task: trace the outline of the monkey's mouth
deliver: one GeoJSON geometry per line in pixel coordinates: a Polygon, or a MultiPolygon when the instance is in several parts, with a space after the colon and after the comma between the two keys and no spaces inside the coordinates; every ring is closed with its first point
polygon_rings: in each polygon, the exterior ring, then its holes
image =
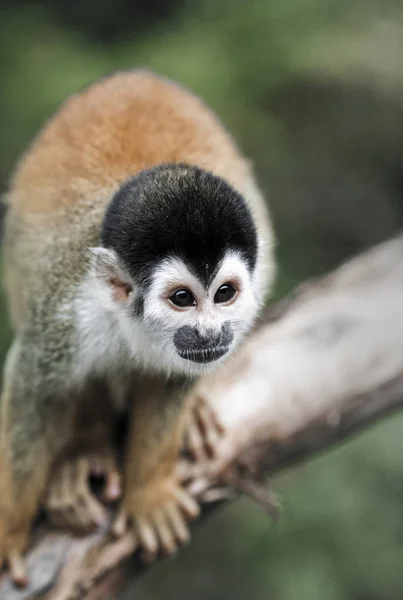
{"type": "Polygon", "coordinates": [[[177,350],[180,357],[187,360],[198,363],[205,363],[212,362],[220,358],[226,354],[229,349],[229,345],[227,346],[218,346],[211,348],[187,350],[177,350]]]}

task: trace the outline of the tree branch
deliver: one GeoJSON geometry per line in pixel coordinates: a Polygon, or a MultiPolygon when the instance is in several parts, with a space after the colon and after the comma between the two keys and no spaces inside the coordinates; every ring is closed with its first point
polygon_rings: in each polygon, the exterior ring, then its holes
{"type": "MultiPolygon", "coordinates": [[[[273,499],[257,484],[263,473],[273,473],[326,448],[367,424],[402,406],[403,400],[403,237],[398,237],[352,260],[330,275],[304,286],[294,297],[268,310],[250,338],[219,376],[203,378],[193,392],[213,405],[226,431],[221,440],[215,459],[194,466],[184,465],[192,479],[191,486],[195,494],[203,494],[219,486],[229,486],[249,494],[262,504],[270,507],[273,499]]],[[[129,535],[118,541],[111,541],[104,530],[80,539],[46,530],[38,533],[38,539],[27,559],[31,580],[28,590],[14,590],[5,576],[0,581],[0,600],[31,600],[38,597],[53,600],[97,600],[113,597],[119,587],[145,568],[133,556],[134,542],[129,535]]]]}

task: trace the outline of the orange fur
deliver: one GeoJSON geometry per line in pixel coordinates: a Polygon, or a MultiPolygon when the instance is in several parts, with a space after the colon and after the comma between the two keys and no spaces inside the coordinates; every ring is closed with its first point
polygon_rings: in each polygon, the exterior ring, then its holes
{"type": "MultiPolygon", "coordinates": [[[[22,158],[12,180],[8,197],[9,210],[6,224],[4,274],[13,325],[18,328],[24,322],[29,309],[31,295],[39,293],[38,282],[56,280],[55,274],[66,257],[61,243],[55,244],[53,235],[76,249],[70,252],[71,279],[78,280],[85,270],[88,258],[87,247],[97,244],[103,216],[113,194],[126,179],[144,169],[168,162],[186,162],[208,170],[225,179],[244,195],[259,225],[259,233],[269,249],[273,244],[273,235],[262,196],[254,181],[249,164],[240,154],[235,144],[218,119],[202,101],[178,85],[146,71],[120,72],[93,84],[67,100],[50,120],[22,158]],[[52,263],[48,259],[49,255],[55,256],[52,263]]],[[[273,261],[262,260],[263,265],[272,266],[273,261]]],[[[261,280],[267,288],[267,276],[261,280]]],[[[63,281],[69,281],[64,271],[63,281]]]]}
{"type": "Polygon", "coordinates": [[[158,523],[158,516],[167,504],[176,504],[175,493],[188,494],[182,489],[177,477],[176,462],[178,458],[185,428],[188,420],[189,406],[185,398],[182,384],[167,383],[166,378],[151,377],[144,375],[139,380],[136,392],[136,401],[133,402],[131,424],[125,458],[125,489],[120,513],[116,522],[120,521],[122,517],[129,520],[134,519],[137,523],[143,520],[158,523]]]}
{"type": "Polygon", "coordinates": [[[36,212],[46,213],[85,201],[93,201],[102,191],[115,189],[122,181],[144,169],[166,162],[185,162],[203,167],[223,177],[238,188],[242,188],[248,169],[247,163],[242,159],[230,137],[213,114],[199,99],[179,86],[151,73],[134,71],[118,73],[100,81],[68,99],[45,127],[23,159],[15,174],[12,184],[13,192],[11,198],[15,211],[21,214],[36,212]]]}
{"type": "Polygon", "coordinates": [[[183,393],[180,386],[167,383],[166,379],[142,374],[137,384],[136,397],[132,407],[132,423],[126,451],[127,477],[129,487],[142,487],[152,479],[162,479],[175,471],[175,464],[178,456],[189,409],[183,399],[183,393]]]}
{"type": "MultiPolygon", "coordinates": [[[[109,439],[108,418],[100,410],[97,400],[102,398],[102,390],[87,407],[81,402],[82,411],[75,414],[75,407],[80,399],[68,396],[69,382],[63,381],[64,371],[55,360],[50,381],[56,380],[60,367],[61,381],[55,392],[61,396],[43,420],[42,393],[46,394],[42,370],[31,367],[38,364],[63,354],[63,343],[68,343],[71,326],[63,308],[73,300],[78,286],[88,269],[90,258],[88,248],[97,245],[106,207],[122,182],[142,170],[162,163],[183,162],[201,167],[225,179],[244,195],[255,215],[260,236],[270,242],[271,230],[260,191],[255,184],[248,164],[214,114],[196,97],[176,84],[147,72],[128,72],[114,74],[69,98],[45,127],[22,158],[12,180],[8,198],[9,206],[5,229],[4,268],[6,285],[13,323],[17,330],[17,340],[9,354],[9,377],[13,384],[13,399],[6,384],[3,392],[0,425],[0,554],[19,553],[24,547],[34,515],[46,490],[46,482],[56,461],[88,450],[88,445],[105,445],[109,439]],[[42,329],[45,333],[38,345],[36,336],[42,329]],[[52,352],[41,354],[48,344],[52,352]],[[98,422],[90,421],[98,413],[98,422]],[[30,385],[34,393],[26,393],[30,385]],[[35,418],[40,415],[38,427],[35,418]]],[[[184,541],[187,535],[184,517],[197,515],[198,507],[177,481],[175,467],[188,408],[184,402],[182,385],[170,387],[165,380],[147,382],[144,376],[138,403],[134,403],[132,429],[129,435],[126,465],[126,491],[116,532],[134,518],[141,534],[145,520],[158,529],[162,545],[171,552],[176,546],[166,523],[173,517],[176,541],[184,541]]],[[[149,534],[142,537],[145,545],[155,553],[155,544],[148,544],[149,534]]],[[[261,259],[262,264],[272,269],[273,261],[261,259]]],[[[267,277],[261,277],[262,285],[267,286],[267,277]]]]}

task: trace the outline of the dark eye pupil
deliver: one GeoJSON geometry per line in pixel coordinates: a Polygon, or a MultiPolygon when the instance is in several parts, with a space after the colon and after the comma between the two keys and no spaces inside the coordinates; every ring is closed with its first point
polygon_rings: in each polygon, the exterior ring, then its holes
{"type": "Polygon", "coordinates": [[[189,290],[183,289],[184,290],[179,290],[175,292],[170,298],[171,302],[175,305],[179,307],[186,307],[195,305],[195,300],[193,296],[189,290]]]}
{"type": "Polygon", "coordinates": [[[233,286],[229,284],[223,284],[217,291],[214,298],[214,302],[217,303],[222,303],[227,302],[233,298],[236,292],[233,286]]]}

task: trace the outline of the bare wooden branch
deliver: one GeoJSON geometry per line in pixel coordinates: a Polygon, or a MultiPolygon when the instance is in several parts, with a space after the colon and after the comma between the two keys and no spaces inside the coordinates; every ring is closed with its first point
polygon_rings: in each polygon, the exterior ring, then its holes
{"type": "MultiPolygon", "coordinates": [[[[191,488],[198,497],[214,496],[215,488],[225,487],[246,491],[268,507],[271,496],[262,494],[254,482],[264,473],[274,473],[287,465],[308,457],[403,404],[403,236],[381,245],[349,262],[333,273],[308,285],[292,299],[268,310],[252,336],[220,375],[203,379],[193,393],[204,398],[214,406],[226,430],[214,459],[193,467],[184,465],[192,479],[191,488]]],[[[31,584],[27,590],[14,590],[4,575],[0,583],[0,600],[30,600],[36,598],[51,600],[97,600],[113,597],[119,587],[144,568],[132,557],[135,542],[129,535],[118,541],[109,540],[107,531],[101,531],[81,539],[65,534],[48,531],[41,535],[28,557],[31,584]]]]}

